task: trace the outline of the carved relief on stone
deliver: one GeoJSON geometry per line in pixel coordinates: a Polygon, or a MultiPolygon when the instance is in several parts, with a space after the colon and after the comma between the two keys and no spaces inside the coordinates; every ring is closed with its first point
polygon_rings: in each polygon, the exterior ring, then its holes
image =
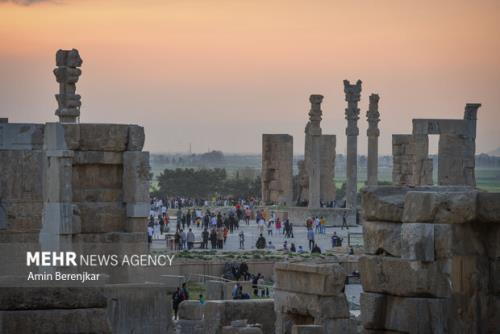
{"type": "Polygon", "coordinates": [[[359,131],[357,127],[357,122],[359,118],[359,114],[360,110],[357,106],[360,99],[361,87],[362,82],[359,79],[353,86],[348,80],[344,80],[344,84],[345,100],[349,103],[345,111],[345,117],[348,122],[348,125],[346,131],[346,136],[355,136],[359,135],[359,131]]]}
{"type": "Polygon", "coordinates": [[[356,103],[360,101],[360,95],[362,88],[362,81],[360,80],[357,81],[356,84],[350,84],[349,80],[345,80],[343,81],[344,85],[345,99],[348,102],[356,102],[356,103]]]}

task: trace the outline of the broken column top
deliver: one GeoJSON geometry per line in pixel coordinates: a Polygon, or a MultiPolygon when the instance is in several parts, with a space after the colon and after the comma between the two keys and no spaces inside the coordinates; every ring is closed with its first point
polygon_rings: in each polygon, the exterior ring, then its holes
{"type": "Polygon", "coordinates": [[[379,95],[377,94],[371,94],[369,97],[369,108],[366,114],[368,123],[369,123],[369,126],[367,130],[367,135],[370,136],[379,136],[380,132],[378,128],[378,124],[380,121],[380,114],[378,110],[379,95]]]}
{"type": "Polygon", "coordinates": [[[320,127],[320,123],[322,119],[322,115],[321,104],[323,99],[323,95],[317,95],[313,94],[312,96],[311,94],[309,100],[311,104],[311,108],[308,115],[309,115],[310,123],[309,121],[308,127],[316,128],[319,129],[320,127]]]}
{"type": "Polygon", "coordinates": [[[56,64],[57,68],[53,71],[57,81],[59,84],[59,94],[55,95],[58,104],[58,108],[55,113],[58,116],[61,123],[76,123],[80,115],[81,97],[80,95],[76,94],[76,84],[82,71],[78,68],[82,65],[82,60],[77,49],[68,50],[63,50],[59,49],[56,54],[56,64]]]}

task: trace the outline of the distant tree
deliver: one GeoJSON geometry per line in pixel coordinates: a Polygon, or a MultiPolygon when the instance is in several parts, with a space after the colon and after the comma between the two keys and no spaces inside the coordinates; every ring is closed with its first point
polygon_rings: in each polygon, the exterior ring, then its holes
{"type": "Polygon", "coordinates": [[[337,188],[336,193],[336,200],[339,201],[343,200],[345,198],[346,194],[346,182],[343,182],[340,188],[337,188]]]}
{"type": "Polygon", "coordinates": [[[212,169],[198,169],[186,168],[184,169],[178,168],[174,170],[165,169],[158,177],[158,189],[157,194],[164,197],[181,196],[195,198],[208,198],[214,195],[237,198],[260,197],[260,177],[253,179],[243,178],[245,179],[229,179],[225,169],[216,168],[212,169]]]}

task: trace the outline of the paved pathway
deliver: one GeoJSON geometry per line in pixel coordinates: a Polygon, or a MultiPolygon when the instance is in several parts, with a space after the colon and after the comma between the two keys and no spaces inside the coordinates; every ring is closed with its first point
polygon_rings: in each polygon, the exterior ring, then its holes
{"type": "MultiPolygon", "coordinates": [[[[351,237],[351,243],[356,244],[362,243],[361,237],[362,229],[361,225],[347,229],[338,227],[326,227],[326,234],[316,234],[315,238],[317,242],[322,250],[331,249],[331,237],[334,232],[343,239],[343,245],[347,245],[348,233],[354,233],[351,237]]],[[[269,236],[266,229],[264,235],[266,242],[270,241],[275,245],[276,249],[282,249],[284,241],[288,240],[288,245],[295,242],[296,248],[300,245],[306,250],[308,250],[308,243],[306,235],[307,231],[305,226],[294,226],[294,238],[285,239],[283,234],[278,234],[274,228],[272,236],[269,236]]],[[[256,250],[255,244],[259,235],[257,223],[253,219],[248,226],[242,220],[239,227],[244,231],[245,238],[245,250],[256,250]]],[[[223,251],[240,251],[239,246],[239,230],[235,230],[232,234],[229,232],[223,251]]],[[[155,226],[155,234],[152,246],[153,249],[165,249],[166,245],[164,235],[160,235],[159,226],[155,226]]],[[[201,236],[202,228],[193,227],[193,232],[195,233],[196,241],[201,241],[201,236]]],[[[176,223],[174,218],[169,225],[170,232],[174,232],[176,228],[176,223]]]]}

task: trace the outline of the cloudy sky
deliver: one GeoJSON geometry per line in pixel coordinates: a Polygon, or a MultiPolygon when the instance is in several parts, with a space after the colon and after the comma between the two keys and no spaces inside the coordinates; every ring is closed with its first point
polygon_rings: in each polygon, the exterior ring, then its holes
{"type": "MultiPolygon", "coordinates": [[[[390,153],[391,134],[411,132],[411,118],[462,118],[465,102],[479,102],[483,104],[479,112],[477,152],[488,152],[500,146],[500,0],[469,1],[426,1],[384,0],[372,1],[286,0],[94,0],[10,1],[0,0],[0,117],[8,117],[11,122],[40,122],[55,121],[57,83],[52,73],[57,49],[78,48],[84,61],[77,91],[82,95],[81,122],[136,123],[145,126],[147,136],[146,149],[156,152],[187,151],[190,143],[194,152],[218,149],[228,152],[260,152],[262,133],[288,133],[294,136],[296,153],[303,151],[303,133],[309,107],[308,95],[324,94],[322,132],[337,135],[337,153],[345,153],[345,132],[343,79],[363,80],[359,145],[360,153],[366,153],[366,114],[369,93],[380,93],[381,133],[381,153],[390,153]]],[[[435,150],[437,141],[433,140],[431,150],[435,150]]]]}

